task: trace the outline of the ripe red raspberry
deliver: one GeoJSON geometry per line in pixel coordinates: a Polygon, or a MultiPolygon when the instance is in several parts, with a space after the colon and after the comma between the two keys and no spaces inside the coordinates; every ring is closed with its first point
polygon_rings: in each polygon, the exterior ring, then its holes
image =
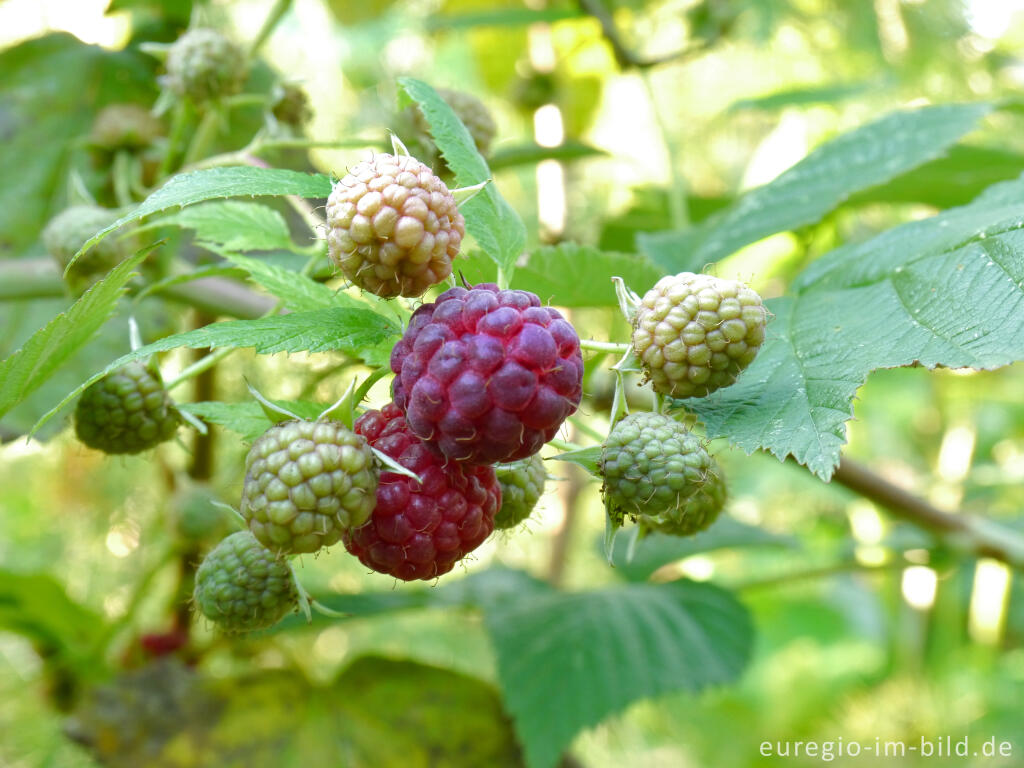
{"type": "Polygon", "coordinates": [[[469,289],[457,287],[443,293],[434,304],[423,304],[413,315],[402,339],[394,347],[391,357],[394,401],[405,414],[412,432],[435,445],[448,457],[457,461],[478,464],[516,461],[534,454],[553,437],[566,418],[576,410],[582,394],[583,365],[577,332],[556,310],[541,306],[538,296],[522,290],[499,290],[494,284],[482,284],[469,289]]]}
{"type": "Polygon", "coordinates": [[[430,580],[451,570],[456,562],[478,547],[493,532],[494,516],[501,504],[501,487],[492,467],[466,466],[447,461],[412,433],[397,406],[390,402],[381,411],[369,410],[355,422],[355,432],[365,437],[370,444],[419,476],[421,483],[405,475],[389,471],[382,472],[376,494],[376,506],[369,521],[360,528],[342,533],[345,547],[369,568],[408,581],[419,579],[430,580]]]}

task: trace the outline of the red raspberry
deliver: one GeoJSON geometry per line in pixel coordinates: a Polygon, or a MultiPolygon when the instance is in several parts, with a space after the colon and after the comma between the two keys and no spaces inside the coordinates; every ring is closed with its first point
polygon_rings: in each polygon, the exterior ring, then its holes
{"type": "Polygon", "coordinates": [[[392,351],[393,398],[406,415],[410,429],[419,437],[436,445],[446,456],[457,461],[478,464],[515,461],[537,453],[555,435],[565,419],[577,409],[582,393],[583,364],[577,332],[556,310],[541,306],[538,296],[522,290],[499,290],[494,284],[482,284],[469,289],[458,287],[446,291],[432,304],[424,304],[415,311],[404,334],[392,351]]]}
{"type": "Polygon", "coordinates": [[[501,504],[500,485],[492,468],[483,466],[465,466],[447,461],[413,434],[397,405],[390,403],[380,411],[368,411],[355,422],[355,432],[365,437],[371,446],[384,453],[420,477],[422,484],[405,475],[389,471],[381,472],[376,495],[376,505],[369,521],[357,529],[343,532],[345,547],[369,568],[408,581],[419,579],[430,580],[451,570],[456,562],[478,547],[493,532],[494,516],[501,504]]]}

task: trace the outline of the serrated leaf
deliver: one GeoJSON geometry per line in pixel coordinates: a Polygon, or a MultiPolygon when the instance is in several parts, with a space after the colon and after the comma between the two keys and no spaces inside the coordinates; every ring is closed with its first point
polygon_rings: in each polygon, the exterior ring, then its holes
{"type": "MultiPolygon", "coordinates": [[[[178,404],[178,408],[194,415],[206,422],[218,425],[237,433],[247,442],[253,441],[271,427],[272,423],[265,414],[259,403],[252,401],[233,403],[214,401],[178,404]]],[[[324,408],[323,404],[305,401],[271,400],[274,405],[285,409],[305,419],[316,420],[324,408]]]]}
{"type": "MultiPolygon", "coordinates": [[[[430,85],[413,78],[403,77],[397,80],[405,92],[418,106],[428,123],[433,139],[460,187],[469,187],[491,179],[492,175],[487,163],[477,150],[470,134],[451,109],[430,85]]],[[[465,217],[467,229],[483,249],[508,276],[512,275],[516,261],[525,248],[526,230],[520,217],[502,197],[494,184],[490,182],[482,192],[464,204],[460,209],[465,217]]]]}
{"type": "Polygon", "coordinates": [[[221,254],[225,259],[247,271],[253,280],[270,293],[283,301],[287,309],[294,312],[303,312],[334,307],[365,308],[365,304],[342,293],[338,293],[302,274],[288,270],[261,260],[222,250],[221,254]]]}
{"type": "Polygon", "coordinates": [[[593,476],[600,477],[599,464],[602,450],[601,446],[594,446],[571,451],[569,451],[549,457],[551,460],[566,461],[576,464],[584,469],[593,476]]]}
{"type": "Polygon", "coordinates": [[[499,678],[507,708],[513,716],[529,768],[552,768],[578,731],[594,725],[638,699],[679,690],[695,690],[736,680],[749,660],[753,636],[749,615],[731,594],[709,584],[678,582],[660,585],[632,585],[592,592],[533,595],[485,611],[485,623],[495,648],[499,678]]]}
{"type": "Polygon", "coordinates": [[[135,275],[135,269],[148,254],[147,249],[128,259],[109,272],[105,278],[88,289],[67,311],[56,316],[45,326],[32,335],[24,345],[0,363],[0,416],[4,415],[42,384],[73,354],[90,340],[114,312],[127,284],[135,275]]]}
{"type": "Polygon", "coordinates": [[[261,204],[234,200],[221,200],[197,204],[151,222],[146,228],[171,225],[193,230],[197,243],[203,246],[212,245],[231,252],[289,250],[294,249],[287,224],[279,212],[261,204]]]}
{"type": "MultiPolygon", "coordinates": [[[[723,516],[709,528],[693,536],[683,537],[652,533],[641,538],[631,547],[630,537],[620,534],[614,542],[611,561],[618,575],[629,581],[645,581],[656,571],[663,566],[697,554],[723,549],[766,547],[787,548],[796,547],[799,541],[793,537],[775,534],[758,527],[742,523],[730,517],[723,516]]],[[[603,549],[603,540],[597,542],[597,549],[603,549]]]]}
{"type": "Polygon", "coordinates": [[[673,236],[660,234],[656,240],[638,236],[638,245],[654,262],[671,272],[692,270],[694,264],[701,265],[717,261],[743,247],[771,235],[814,223],[856,192],[878,185],[941,154],[975,126],[992,109],[989,104],[932,105],[912,111],[896,112],[846,134],[818,148],[775,180],[744,195],[728,208],[694,228],[676,234],[676,248],[672,248],[673,236]]]}
{"type": "Polygon", "coordinates": [[[782,459],[790,455],[827,481],[837,464],[855,392],[872,370],[910,365],[992,369],[1024,358],[1024,178],[994,186],[968,206],[952,209],[934,217],[904,224],[865,242],[839,248],[813,264],[795,280],[793,296],[765,302],[775,317],[768,327],[766,344],[736,384],[704,398],[681,401],[701,416],[711,437],[723,436],[749,452],[762,447],[782,459]]]}
{"type": "Polygon", "coordinates": [[[123,225],[137,221],[149,215],[175,208],[181,208],[209,200],[242,196],[274,196],[297,195],[303,197],[327,197],[331,190],[331,182],[326,176],[279,169],[240,166],[205,169],[174,176],[162,187],[150,195],[134,209],[89,239],[76,254],[76,259],[111,232],[123,225]]]}
{"type": "Polygon", "coordinates": [[[141,359],[157,352],[183,347],[196,348],[253,348],[260,354],[307,351],[314,352],[337,351],[353,357],[360,357],[364,350],[370,350],[379,355],[380,345],[401,332],[395,323],[369,310],[340,307],[254,319],[219,322],[191,331],[166,337],[119,358],[91,377],[70,393],[35,425],[34,432],[87,387],[113,370],[133,360],[141,359]]]}

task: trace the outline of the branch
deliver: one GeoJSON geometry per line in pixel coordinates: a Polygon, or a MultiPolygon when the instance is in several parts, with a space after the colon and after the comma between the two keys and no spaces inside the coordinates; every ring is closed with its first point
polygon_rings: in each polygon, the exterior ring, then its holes
{"type": "MultiPolygon", "coordinates": [[[[244,319],[252,319],[262,316],[275,305],[274,299],[251,290],[245,286],[230,279],[219,277],[208,277],[164,288],[160,293],[168,299],[194,307],[204,312],[244,319]]],[[[0,261],[0,301],[66,297],[67,293],[58,265],[50,258],[31,258],[0,261]]]]}
{"type": "Polygon", "coordinates": [[[894,515],[921,527],[947,536],[954,545],[975,555],[993,558],[1024,570],[1024,536],[1013,529],[984,518],[964,513],[951,513],[941,510],[922,499],[881,477],[865,466],[844,456],[833,476],[834,481],[886,508],[894,515]]]}
{"type": "Polygon", "coordinates": [[[612,48],[613,56],[621,69],[647,69],[666,63],[691,57],[700,54],[710,47],[710,42],[704,41],[688,46],[666,55],[650,58],[641,58],[626,46],[611,15],[600,0],[579,0],[579,5],[582,11],[596,19],[600,25],[602,34],[612,48]]]}

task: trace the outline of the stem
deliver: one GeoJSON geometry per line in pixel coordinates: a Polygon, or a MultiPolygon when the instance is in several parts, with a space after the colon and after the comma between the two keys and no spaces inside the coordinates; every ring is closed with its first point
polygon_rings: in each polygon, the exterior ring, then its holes
{"type": "Polygon", "coordinates": [[[991,557],[1018,568],[1024,568],[1024,536],[1012,529],[990,520],[962,513],[957,514],[944,511],[883,478],[856,461],[843,457],[833,476],[834,481],[886,508],[893,514],[923,528],[948,536],[960,548],[979,556],[991,557]]]}
{"type": "Polygon", "coordinates": [[[226,347],[205,355],[200,358],[182,370],[177,377],[165,383],[164,387],[166,391],[170,391],[192,378],[201,374],[231,354],[235,349],[231,347],[226,347]]]}
{"type": "Polygon", "coordinates": [[[195,163],[206,155],[207,151],[217,135],[220,125],[220,114],[214,109],[208,109],[203,115],[186,152],[183,163],[187,166],[195,163]]]}
{"type": "Polygon", "coordinates": [[[52,258],[37,258],[33,259],[0,260],[0,300],[15,300],[64,297],[66,292],[60,269],[52,258]]]}
{"type": "Polygon", "coordinates": [[[168,137],[164,155],[161,162],[158,173],[158,180],[162,181],[171,174],[175,167],[175,161],[190,119],[190,111],[186,102],[180,101],[175,104],[172,119],[171,129],[168,137]]]}
{"type": "Polygon", "coordinates": [[[581,349],[597,352],[626,353],[630,348],[630,344],[626,343],[603,342],[592,340],[584,339],[579,341],[581,349]]]}
{"type": "Polygon", "coordinates": [[[576,443],[555,438],[554,438],[546,443],[560,450],[567,452],[581,450],[585,447],[576,443]]]}
{"type": "Polygon", "coordinates": [[[882,572],[904,568],[909,564],[900,559],[887,563],[871,565],[861,563],[857,561],[850,561],[822,567],[790,572],[765,578],[739,582],[731,584],[729,588],[740,591],[784,586],[793,582],[816,579],[853,572],[882,572]]]}
{"type": "Polygon", "coordinates": [[[291,5],[291,0],[276,0],[262,26],[248,49],[247,56],[250,61],[255,58],[262,46],[270,36],[281,19],[289,9],[291,5]]]}
{"type": "Polygon", "coordinates": [[[668,192],[670,217],[673,229],[685,229],[690,223],[687,200],[688,193],[686,180],[679,170],[678,155],[678,147],[676,141],[671,138],[671,133],[659,106],[657,96],[648,71],[642,71],[641,76],[668,157],[668,165],[671,183],[668,192]]]}
{"type": "Polygon", "coordinates": [[[612,16],[599,0],[579,0],[579,6],[585,13],[593,17],[599,22],[603,36],[609,44],[618,65],[623,69],[647,69],[667,62],[689,58],[702,52],[710,46],[709,42],[700,42],[686,46],[670,54],[652,58],[641,58],[624,43],[612,16]]]}

